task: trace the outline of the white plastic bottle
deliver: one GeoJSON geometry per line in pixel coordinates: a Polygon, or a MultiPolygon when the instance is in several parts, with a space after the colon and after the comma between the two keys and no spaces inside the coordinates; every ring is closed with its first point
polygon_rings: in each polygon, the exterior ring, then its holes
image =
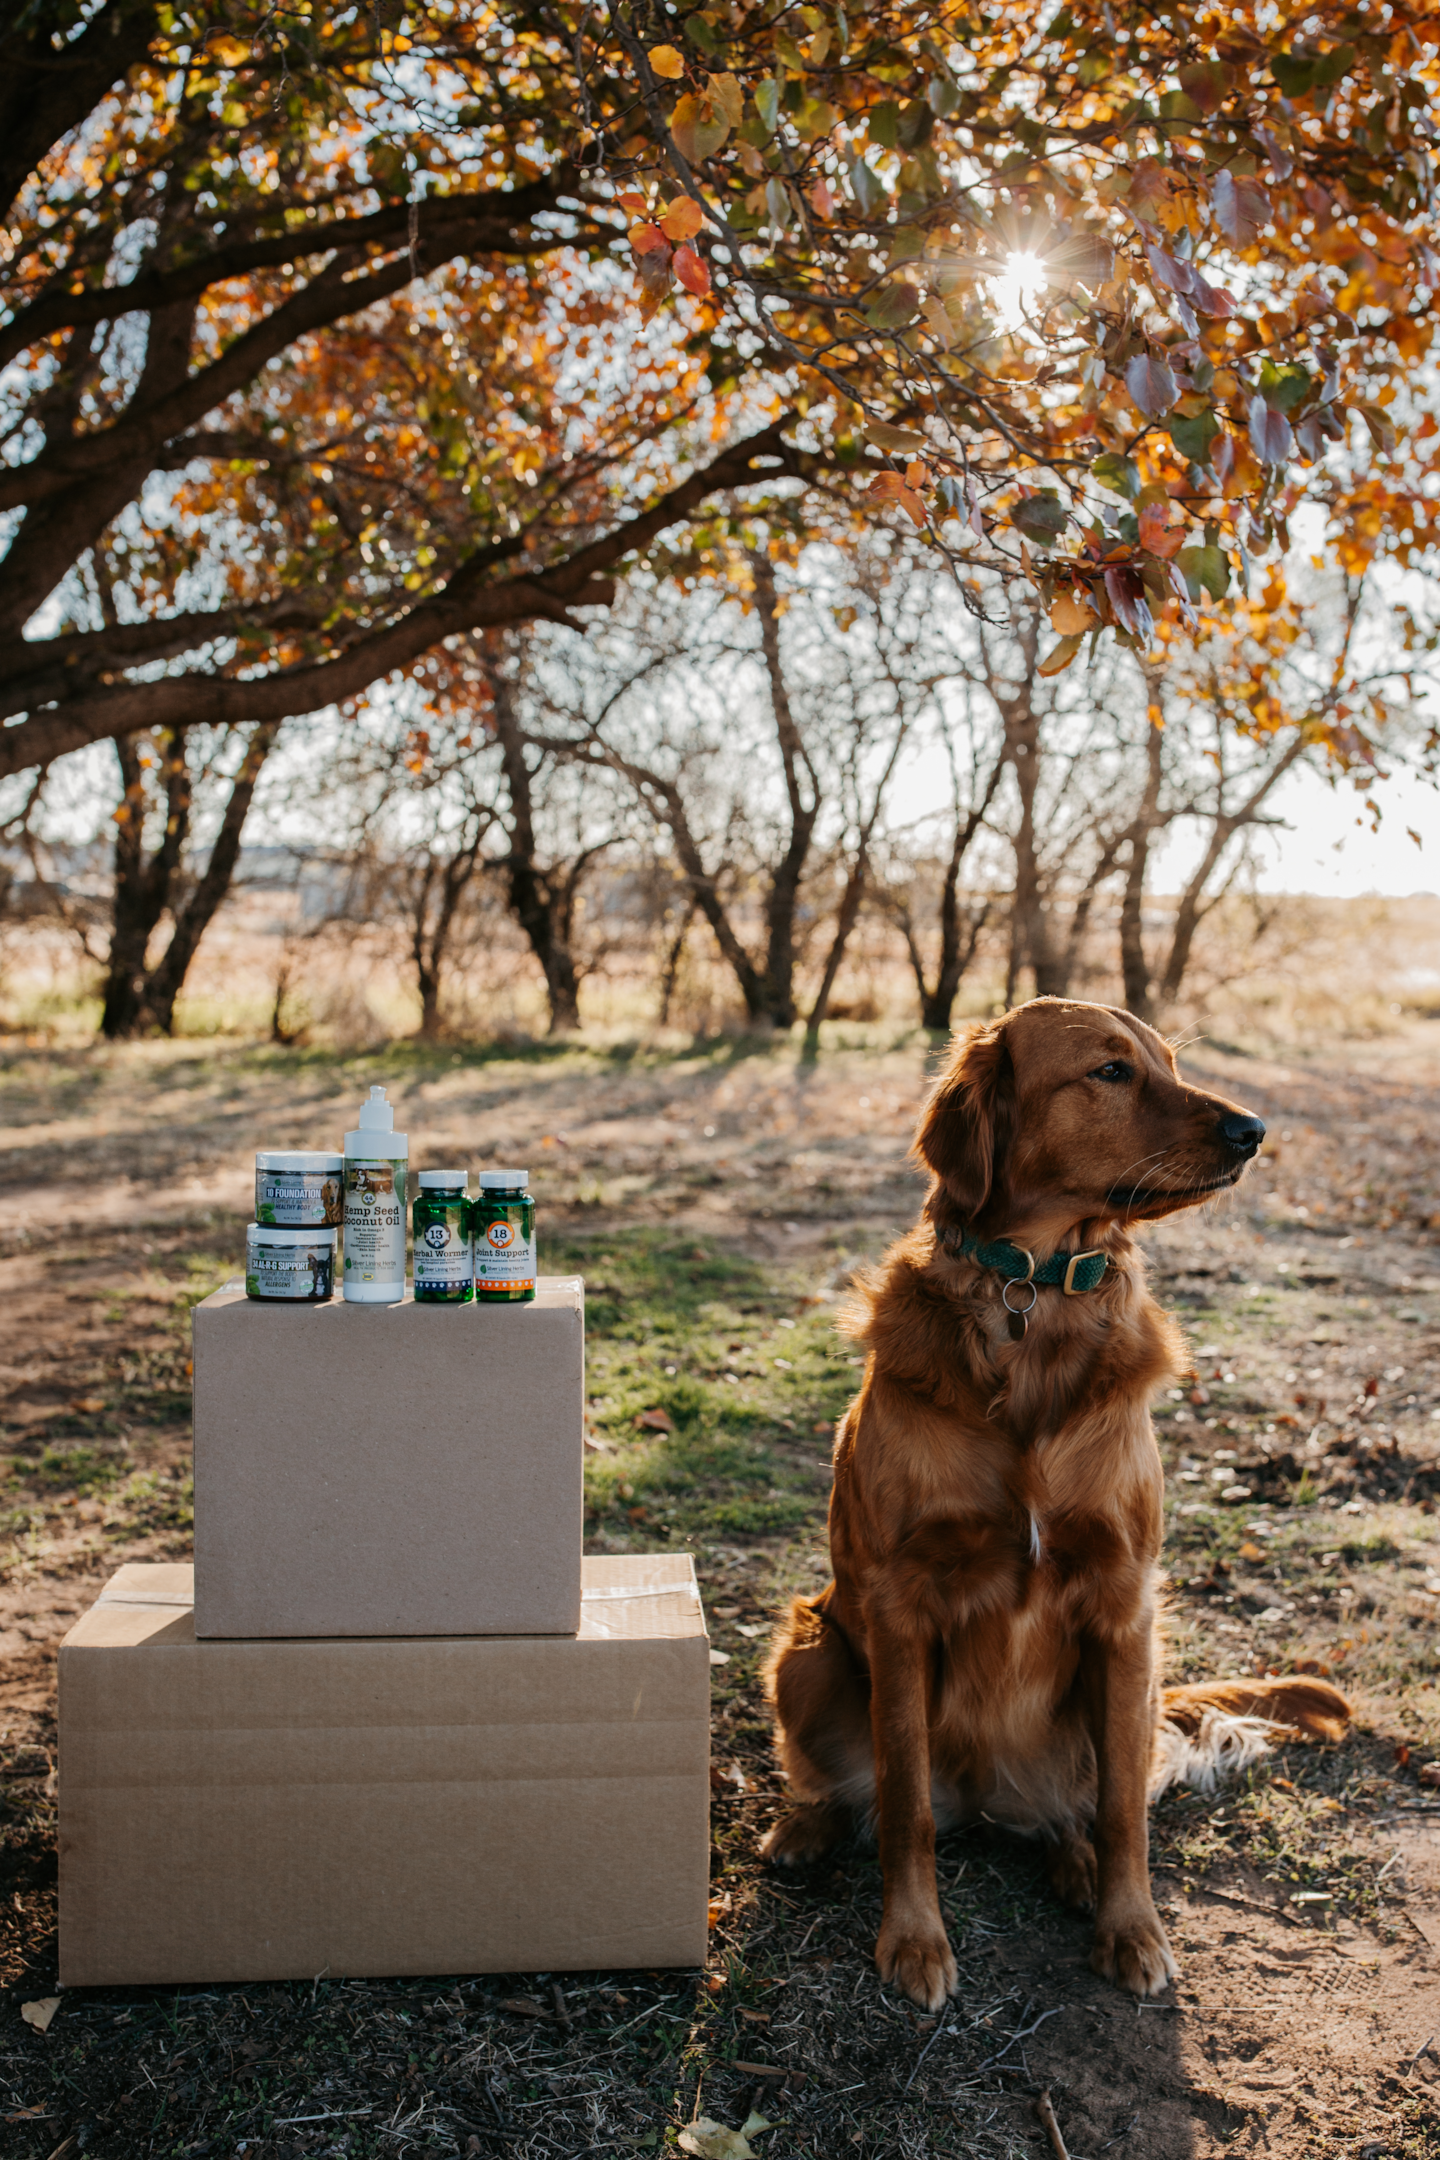
{"type": "Polygon", "coordinates": [[[346,1302],[401,1303],[405,1294],[406,1255],[408,1136],[393,1131],[394,1112],[383,1087],[374,1086],[359,1113],[358,1129],[347,1133],[344,1142],[344,1218],[343,1295],[346,1302]]]}

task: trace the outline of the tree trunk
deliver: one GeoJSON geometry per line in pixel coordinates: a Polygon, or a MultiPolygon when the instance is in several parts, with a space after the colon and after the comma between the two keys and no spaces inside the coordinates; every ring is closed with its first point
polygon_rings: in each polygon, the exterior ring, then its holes
{"type": "Polygon", "coordinates": [[[550,1035],[574,1031],[579,1027],[578,999],[579,971],[567,934],[573,913],[574,892],[567,908],[564,887],[557,889],[538,863],[532,776],[526,757],[526,746],[509,679],[493,664],[488,670],[493,700],[492,713],[511,809],[508,854],[504,860],[509,904],[542,970],[546,990],[550,1035]]]}
{"type": "Polygon", "coordinates": [[[656,1024],[663,1027],[668,1025],[671,1005],[677,984],[680,964],[689,930],[695,910],[695,902],[692,894],[684,910],[678,931],[667,950],[661,978],[656,1024]]]}
{"type": "Polygon", "coordinates": [[[972,960],[991,911],[991,905],[987,900],[967,918],[963,939],[959,934],[957,917],[956,934],[948,955],[932,989],[922,995],[921,1023],[928,1031],[948,1033],[952,1026],[953,1005],[961,982],[972,960]]]}
{"type": "Polygon", "coordinates": [[[942,885],[940,905],[940,954],[934,986],[927,989],[922,968],[920,978],[922,1026],[931,1031],[950,1031],[954,1000],[964,975],[971,962],[991,909],[988,901],[963,921],[959,901],[959,877],[968,851],[982,825],[1005,768],[1008,756],[1003,745],[980,797],[962,819],[957,813],[951,853],[942,885]]]}
{"type": "Polygon", "coordinates": [[[787,1030],[797,1017],[794,995],[795,921],[799,891],[820,809],[820,790],[790,704],[779,642],[779,612],[772,564],[768,556],[755,551],[750,557],[757,613],[790,814],[790,834],[784,855],[773,871],[765,906],[766,954],[758,1003],[748,1000],[751,1018],[787,1030]]]}
{"type": "Polygon", "coordinates": [[[1041,871],[1035,821],[1035,804],[1039,786],[1041,755],[1039,715],[1028,695],[1023,694],[1006,711],[1006,743],[1020,798],[1020,817],[1014,841],[1016,872],[1012,907],[1011,956],[1006,1001],[1012,1003],[1021,970],[1028,964],[1033,973],[1035,996],[1063,996],[1068,988],[1068,971],[1061,956],[1055,953],[1041,871]]]}
{"type": "Polygon", "coordinates": [[[837,912],[836,922],[820,985],[807,1021],[807,1039],[816,1038],[825,1017],[833,987],[843,961],[848,941],[858,919],[868,879],[869,867],[868,848],[858,854],[850,869],[837,912]]]}
{"type": "Polygon", "coordinates": [[[146,960],[150,938],[170,900],[188,832],[192,798],[184,729],[175,729],[166,742],[163,769],[166,803],[165,828],[159,845],[147,860],[144,843],[145,793],[138,734],[115,739],[124,793],[116,818],[112,930],[100,1032],[111,1041],[135,1035],[146,1022],[146,960]]]}
{"type": "Polygon", "coordinates": [[[1235,812],[1214,816],[1210,840],[1196,869],[1181,896],[1160,989],[1161,1002],[1169,1003],[1178,995],[1191,955],[1195,936],[1206,913],[1205,892],[1234,833],[1259,820],[1260,811],[1271,790],[1307,747],[1304,737],[1298,735],[1279,760],[1235,812]]]}
{"type": "Polygon", "coordinates": [[[1129,831],[1129,856],[1120,914],[1119,937],[1124,999],[1129,1012],[1148,1023],[1153,1017],[1152,973],[1143,940],[1143,908],[1151,838],[1160,823],[1159,801],[1163,777],[1163,730],[1153,716],[1148,723],[1146,747],[1146,783],[1139,808],[1129,831]]]}
{"type": "Polygon", "coordinates": [[[205,871],[176,913],[172,938],[145,986],[144,1001],[148,1017],[166,1036],[173,1034],[175,1005],[202,938],[231,889],[238,862],[243,832],[259,775],[279,733],[280,722],[264,723],[254,730],[237,773],[205,871]]]}
{"type": "Polygon", "coordinates": [[[864,815],[858,831],[855,853],[837,913],[836,923],[819,990],[807,1023],[807,1038],[813,1042],[823,1021],[833,987],[861,909],[869,878],[872,843],[888,787],[909,729],[907,720],[898,725],[883,772],[878,778],[868,815],[864,815]]]}

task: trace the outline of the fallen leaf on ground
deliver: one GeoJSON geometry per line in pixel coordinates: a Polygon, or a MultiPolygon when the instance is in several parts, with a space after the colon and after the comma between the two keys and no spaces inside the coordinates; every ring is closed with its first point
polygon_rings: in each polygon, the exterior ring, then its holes
{"type": "Polygon", "coordinates": [[[718,1924],[719,1920],[730,1912],[732,1905],[731,1893],[727,1892],[718,1897],[710,1899],[708,1907],[708,1925],[712,1928],[718,1924]]]}
{"type": "Polygon", "coordinates": [[[69,1406],[72,1410],[85,1414],[96,1414],[103,1411],[107,1406],[103,1398],[88,1396],[71,1399],[69,1406]]]}
{"type": "Polygon", "coordinates": [[[730,1661],[730,1654],[712,1648],[709,1654],[709,1661],[711,1665],[727,1665],[730,1661]]]}
{"type": "Polygon", "coordinates": [[[60,2006],[61,1997],[52,1997],[21,2003],[21,2015],[23,2020],[39,2032],[46,2032],[60,2006]]]}
{"type": "Polygon", "coordinates": [[[663,1409],[652,1409],[637,1416],[635,1423],[638,1429],[666,1432],[673,1431],[673,1421],[663,1409]]]}
{"type": "Polygon", "coordinates": [[[552,2018],[554,2013],[547,2007],[530,1999],[522,1998],[502,1999],[499,2006],[502,2010],[525,2016],[540,2018],[552,2018]]]}
{"type": "Polygon", "coordinates": [[[742,2129],[735,2130],[704,2117],[698,2118],[679,2132],[679,2143],[682,2150],[705,2160],[755,2160],[754,2149],[749,2142],[749,2138],[770,2127],[769,2121],[753,2112],[742,2129]]]}

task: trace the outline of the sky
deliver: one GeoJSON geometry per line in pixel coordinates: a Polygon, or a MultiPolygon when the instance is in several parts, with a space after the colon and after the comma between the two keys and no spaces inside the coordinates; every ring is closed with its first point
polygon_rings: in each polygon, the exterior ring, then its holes
{"type": "MultiPolygon", "coordinates": [[[[1336,898],[1375,894],[1393,897],[1440,892],[1440,793],[1406,773],[1394,775],[1376,791],[1384,813],[1378,835],[1372,831],[1368,814],[1356,822],[1361,807],[1352,789],[1343,782],[1332,788],[1320,774],[1300,767],[1278,785],[1272,805],[1288,829],[1267,833],[1260,842],[1264,866],[1257,881],[1266,892],[1309,893],[1336,898]],[[1413,826],[1423,843],[1418,848],[1406,829],[1413,826]]],[[[1155,890],[1177,885],[1191,847],[1184,839],[1161,857],[1151,882],[1155,890]]]]}

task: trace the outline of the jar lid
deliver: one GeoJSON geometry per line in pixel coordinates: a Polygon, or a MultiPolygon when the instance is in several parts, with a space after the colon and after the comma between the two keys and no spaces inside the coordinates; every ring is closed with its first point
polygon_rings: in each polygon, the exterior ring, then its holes
{"type": "Polygon", "coordinates": [[[500,1169],[479,1172],[477,1181],[481,1190],[523,1190],[528,1182],[528,1169],[500,1169]]]}
{"type": "Polygon", "coordinates": [[[418,1173],[418,1184],[423,1189],[465,1189],[467,1174],[463,1168],[426,1170],[418,1173]]]}
{"type": "Polygon", "coordinates": [[[340,1174],[344,1169],[344,1156],[338,1152],[322,1151],[256,1151],[255,1162],[257,1171],[283,1171],[340,1174]]]}
{"type": "Polygon", "coordinates": [[[265,1225],[252,1222],[246,1226],[247,1245],[295,1248],[313,1246],[317,1244],[335,1246],[337,1234],[334,1227],[321,1226],[305,1227],[288,1227],[265,1225]]]}

